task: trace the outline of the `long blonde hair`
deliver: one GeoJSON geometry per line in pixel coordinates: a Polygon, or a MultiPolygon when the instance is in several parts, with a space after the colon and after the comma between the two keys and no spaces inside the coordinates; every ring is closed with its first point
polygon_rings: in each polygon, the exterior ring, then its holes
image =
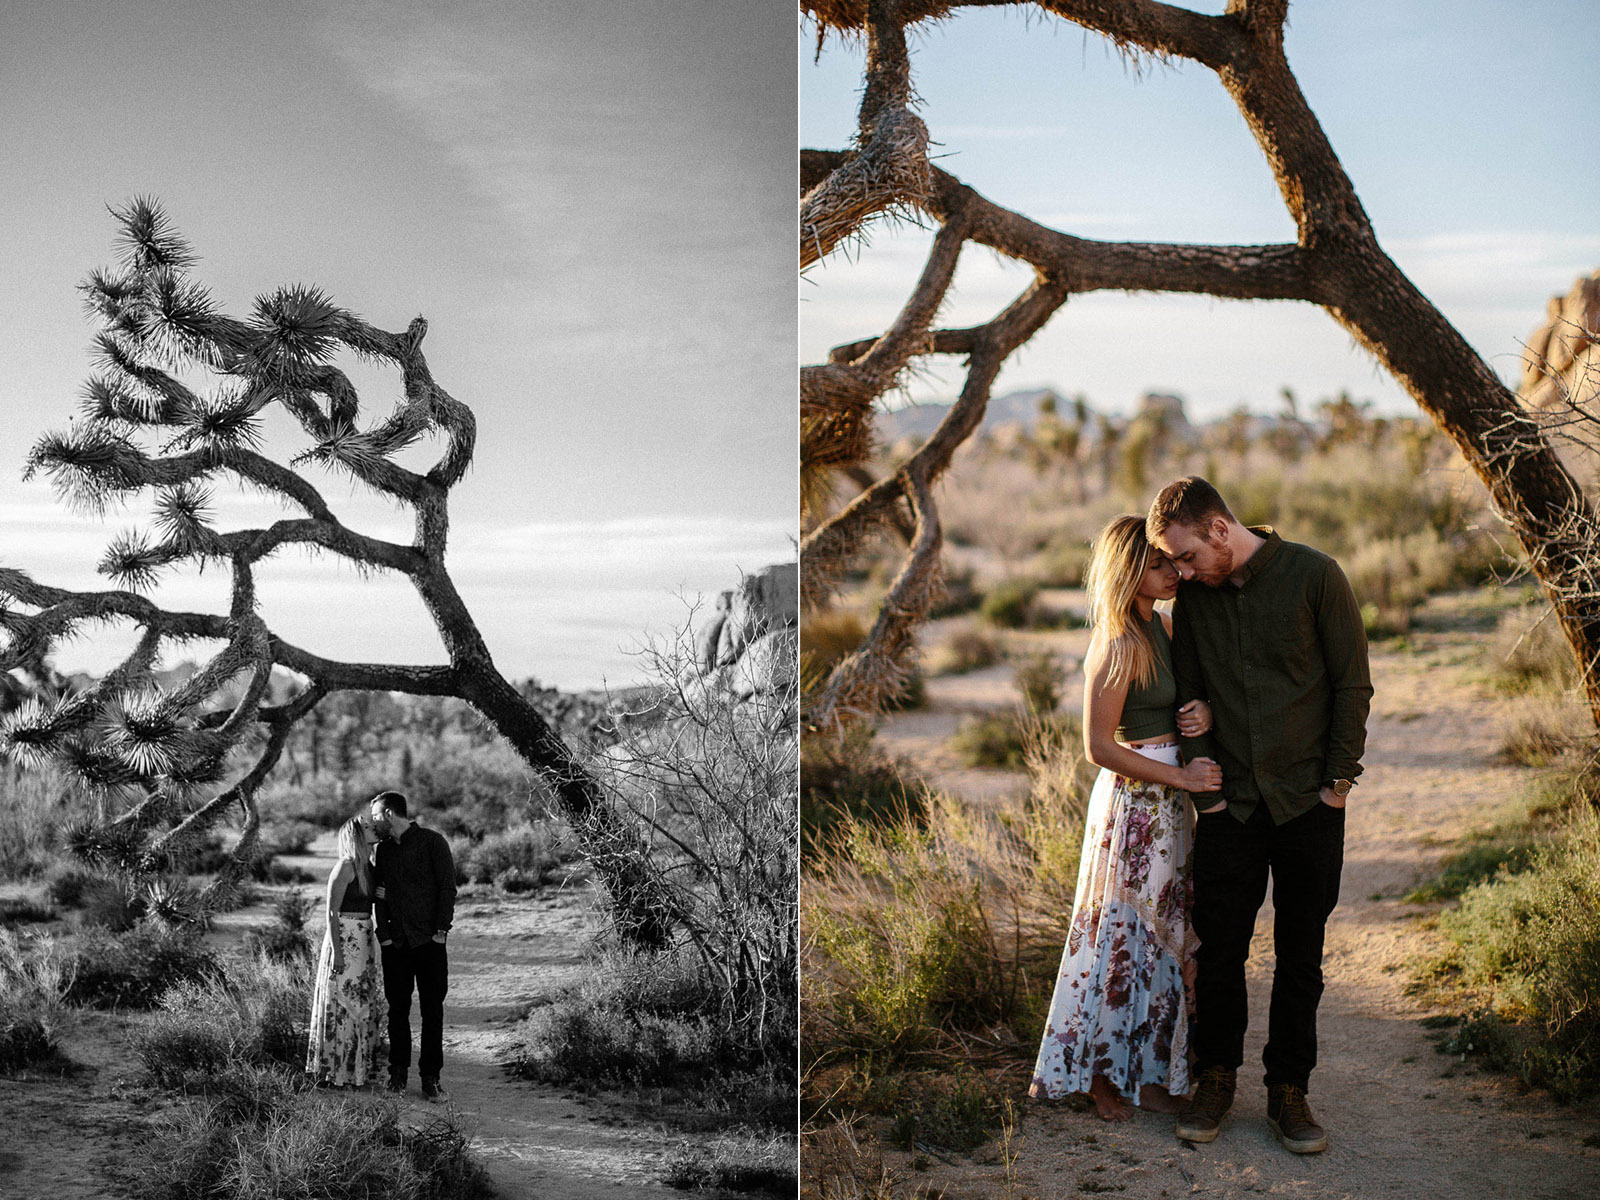
{"type": "Polygon", "coordinates": [[[369,898],[373,895],[373,879],[369,848],[367,844],[361,819],[357,816],[350,819],[340,827],[337,840],[338,857],[353,862],[362,893],[369,898]]]}
{"type": "Polygon", "coordinates": [[[1130,685],[1144,686],[1154,682],[1157,672],[1156,651],[1144,622],[1135,613],[1135,598],[1151,559],[1152,548],[1145,535],[1145,517],[1123,515],[1113,518],[1094,540],[1091,559],[1086,575],[1090,622],[1104,645],[1109,667],[1109,682],[1116,683],[1126,679],[1130,685]]]}

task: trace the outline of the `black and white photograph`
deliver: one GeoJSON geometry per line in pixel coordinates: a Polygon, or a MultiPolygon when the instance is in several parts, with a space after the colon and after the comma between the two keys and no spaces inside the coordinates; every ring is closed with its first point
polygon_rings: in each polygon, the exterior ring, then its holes
{"type": "Polygon", "coordinates": [[[776,2],[613,3],[229,0],[25,1],[0,11],[3,260],[0,300],[0,1068],[0,1195],[21,1200],[372,1197],[794,1196],[798,1185],[798,674],[795,12],[776,2]]]}

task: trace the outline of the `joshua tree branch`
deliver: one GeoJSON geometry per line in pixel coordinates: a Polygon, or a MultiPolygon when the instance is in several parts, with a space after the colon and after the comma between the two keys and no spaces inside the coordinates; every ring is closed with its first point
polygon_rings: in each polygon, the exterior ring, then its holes
{"type": "MultiPolygon", "coordinates": [[[[870,200],[851,211],[851,230],[894,205],[912,205],[938,222],[967,221],[970,239],[1035,267],[1042,285],[1058,295],[1109,288],[1203,293],[1234,298],[1289,299],[1318,303],[1381,361],[1463,452],[1527,552],[1581,664],[1600,663],[1600,600],[1588,563],[1600,518],[1540,431],[1521,418],[1518,400],[1381,249],[1356,191],[1301,91],[1283,52],[1287,0],[1231,0],[1224,15],[1211,16],[1148,0],[1040,0],[1039,8],[1110,37],[1123,50],[1192,59],[1213,69],[1241,112],[1267,160],[1299,233],[1295,245],[1237,247],[1093,242],[1048,229],[988,201],[943,171],[929,168],[926,186],[896,193],[855,191],[870,200]]],[[[903,494],[902,475],[873,485],[807,534],[804,594],[809,604],[825,598],[869,527],[903,494]]],[[[994,324],[924,335],[918,352],[970,354],[972,361],[963,395],[924,448],[931,481],[981,417],[993,353],[994,324]]],[[[904,28],[963,7],[997,7],[982,0],[902,0],[897,4],[837,1],[803,5],[823,31],[865,31],[879,47],[902,45],[904,28]]],[[[807,202],[873,167],[863,142],[869,113],[864,101],[862,131],[850,152],[803,151],[802,176],[807,202]]],[[[885,109],[913,94],[909,74],[890,54],[876,60],[894,86],[868,84],[885,109]]],[[[844,372],[882,338],[838,347],[819,371],[844,372]]],[[[1588,670],[1584,678],[1591,710],[1600,725],[1600,671],[1588,670]]],[[[849,396],[849,405],[864,412],[877,397],[849,396]]],[[[837,244],[816,239],[818,257],[837,244]]]]}

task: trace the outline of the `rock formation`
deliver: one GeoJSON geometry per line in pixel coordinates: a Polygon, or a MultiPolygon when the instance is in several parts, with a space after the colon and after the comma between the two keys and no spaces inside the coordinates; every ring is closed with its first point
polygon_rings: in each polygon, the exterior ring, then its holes
{"type": "Polygon", "coordinates": [[[1524,371],[1518,393],[1530,407],[1545,411],[1559,410],[1571,405],[1588,410],[1600,394],[1600,353],[1595,346],[1600,339],[1600,269],[1587,277],[1578,277],[1568,295],[1552,297],[1548,304],[1545,322],[1530,335],[1523,357],[1524,371]]]}
{"type": "Polygon", "coordinates": [[[773,564],[742,577],[737,587],[717,595],[711,615],[695,637],[696,667],[708,685],[725,687],[741,697],[780,690],[795,678],[798,643],[798,563],[773,564]]]}

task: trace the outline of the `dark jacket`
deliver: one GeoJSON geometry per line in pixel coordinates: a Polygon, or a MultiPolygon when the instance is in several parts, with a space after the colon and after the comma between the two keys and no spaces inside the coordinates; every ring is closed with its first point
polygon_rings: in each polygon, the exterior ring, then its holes
{"type": "Polygon", "coordinates": [[[375,856],[374,880],[377,896],[375,904],[375,924],[379,941],[399,941],[414,948],[430,941],[434,933],[448,931],[452,926],[456,884],[453,860],[446,838],[413,822],[399,839],[387,838],[378,844],[375,856]]]}
{"type": "MultiPolygon", "coordinates": [[[[1355,779],[1360,773],[1371,694],[1365,635],[1358,604],[1342,571],[1332,558],[1309,547],[1284,540],[1268,526],[1255,529],[1266,541],[1243,567],[1244,585],[1212,587],[1195,581],[1181,583],[1174,612],[1173,657],[1179,705],[1196,698],[1209,700],[1215,721],[1209,736],[1183,740],[1186,757],[1213,756],[1223,770],[1222,795],[1235,818],[1244,821],[1262,803],[1280,825],[1318,804],[1320,787],[1338,778],[1355,779]]],[[[1213,802],[1203,795],[1195,798],[1202,807],[1213,802]]]]}

